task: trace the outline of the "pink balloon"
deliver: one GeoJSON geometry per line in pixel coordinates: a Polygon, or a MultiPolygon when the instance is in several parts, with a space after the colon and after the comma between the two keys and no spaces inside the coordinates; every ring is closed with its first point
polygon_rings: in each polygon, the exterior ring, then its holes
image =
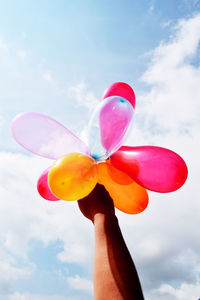
{"type": "Polygon", "coordinates": [[[111,84],[105,91],[102,97],[102,99],[104,99],[111,96],[120,96],[124,98],[130,102],[133,106],[134,110],[135,108],[135,104],[136,100],[135,95],[133,90],[128,84],[121,82],[117,82],[112,84],[111,84]]]}
{"type": "Polygon", "coordinates": [[[98,160],[104,160],[110,156],[113,152],[120,148],[124,141],[128,129],[134,114],[134,110],[131,104],[125,99],[121,97],[117,96],[107,98],[98,105],[90,121],[88,133],[88,146],[90,153],[92,157],[98,160]]]}
{"type": "Polygon", "coordinates": [[[16,141],[22,146],[29,151],[41,156],[52,159],[57,159],[69,153],[78,152],[88,154],[87,146],[78,138],[71,132],[61,124],[52,118],[48,116],[39,113],[31,112],[23,113],[15,117],[12,123],[11,130],[12,128],[12,133],[16,141]]]}
{"type": "Polygon", "coordinates": [[[41,196],[42,197],[47,200],[54,201],[61,200],[55,196],[51,191],[48,185],[48,173],[50,169],[50,167],[44,171],[39,178],[37,184],[37,189],[39,193],[41,196]]]}
{"type": "Polygon", "coordinates": [[[125,172],[139,184],[144,187],[150,190],[163,193],[167,192],[171,192],[176,190],[180,188],[185,182],[187,178],[188,172],[187,166],[184,161],[179,155],[172,151],[164,148],[152,146],[148,146],[132,147],[123,146],[109,158],[113,165],[119,169],[125,172]]]}
{"type": "Polygon", "coordinates": [[[107,151],[110,152],[121,146],[125,133],[132,119],[134,111],[128,101],[121,97],[114,96],[106,99],[106,103],[100,111],[99,119],[100,125],[101,138],[102,144],[107,151]]]}

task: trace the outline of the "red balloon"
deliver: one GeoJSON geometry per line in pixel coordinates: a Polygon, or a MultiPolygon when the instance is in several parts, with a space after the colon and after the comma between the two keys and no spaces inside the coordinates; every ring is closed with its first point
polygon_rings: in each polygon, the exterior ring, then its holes
{"type": "Polygon", "coordinates": [[[134,110],[135,108],[135,104],[136,100],[135,95],[133,90],[128,84],[121,82],[117,82],[112,84],[111,84],[105,91],[102,97],[102,99],[104,99],[111,96],[120,96],[124,98],[130,102],[133,106],[134,110]]]}
{"type": "Polygon", "coordinates": [[[144,146],[134,147],[122,146],[118,151],[111,155],[110,160],[111,164],[118,168],[119,170],[123,171],[129,175],[136,182],[147,189],[157,192],[165,193],[174,191],[180,188],[185,182],[188,174],[188,170],[185,162],[179,155],[172,151],[164,148],[152,146],[144,146]]]}
{"type": "Polygon", "coordinates": [[[54,201],[61,200],[55,196],[51,191],[48,185],[48,173],[50,169],[50,167],[44,171],[39,178],[37,183],[37,187],[38,191],[41,196],[42,197],[47,200],[54,201]]]}

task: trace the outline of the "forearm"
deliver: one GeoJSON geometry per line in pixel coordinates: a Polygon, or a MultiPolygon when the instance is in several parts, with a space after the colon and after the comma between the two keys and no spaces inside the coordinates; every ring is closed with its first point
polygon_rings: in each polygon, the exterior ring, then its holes
{"type": "Polygon", "coordinates": [[[144,300],[138,276],[133,262],[125,243],[118,224],[117,218],[112,213],[111,215],[97,214],[94,219],[95,233],[95,251],[94,274],[94,300],[108,300],[120,300],[124,299],[129,300],[144,300]]]}

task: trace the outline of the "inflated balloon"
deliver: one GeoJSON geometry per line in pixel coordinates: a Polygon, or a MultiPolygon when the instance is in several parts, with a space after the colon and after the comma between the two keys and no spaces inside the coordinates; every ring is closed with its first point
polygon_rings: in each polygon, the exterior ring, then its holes
{"type": "Polygon", "coordinates": [[[95,161],[90,157],[86,155],[79,153],[71,153],[59,159],[54,163],[49,172],[48,178],[48,182],[50,189],[55,196],[61,199],[70,201],[80,199],[86,196],[93,190],[96,185],[97,181],[97,171],[95,161]]]}
{"type": "Polygon", "coordinates": [[[77,137],[61,124],[52,118],[48,116],[39,113],[31,112],[23,113],[16,116],[12,122],[12,133],[16,141],[22,146],[26,149],[35,154],[48,158],[53,159],[57,159],[66,154],[73,152],[78,152],[88,154],[87,146],[77,137]]]}
{"type": "Polygon", "coordinates": [[[113,165],[127,174],[134,180],[139,184],[149,190],[162,193],[175,191],[181,187],[185,182],[187,178],[188,172],[187,167],[183,159],[179,155],[172,151],[164,148],[152,146],[130,147],[126,147],[122,147],[115,153],[110,157],[110,160],[113,165]]]}
{"type": "Polygon", "coordinates": [[[121,82],[117,82],[108,87],[103,95],[102,100],[96,109],[90,120],[87,132],[87,145],[61,124],[50,117],[39,113],[22,113],[15,118],[12,123],[12,133],[17,142],[26,149],[38,155],[55,160],[54,164],[42,173],[38,181],[37,186],[39,194],[44,198],[51,201],[61,200],[78,200],[88,195],[94,188],[97,182],[104,185],[113,199],[115,207],[124,212],[130,214],[136,214],[144,211],[148,204],[148,195],[146,189],[158,192],[171,192],[180,188],[184,183],[187,177],[188,170],[186,164],[180,156],[172,151],[164,148],[152,146],[128,147],[123,147],[122,145],[130,129],[134,113],[135,105],[135,94],[131,87],[125,83],[121,82]]]}
{"type": "Polygon", "coordinates": [[[98,105],[94,113],[91,118],[89,125],[88,132],[88,149],[91,156],[95,159],[99,161],[103,161],[109,157],[112,153],[119,149],[123,142],[127,131],[131,123],[133,116],[134,110],[130,102],[123,98],[118,96],[113,96],[106,99],[98,105]]]}
{"type": "Polygon", "coordinates": [[[109,193],[113,200],[115,207],[116,207],[123,212],[130,214],[136,214],[140,213],[145,210],[148,204],[148,195],[145,189],[132,180],[127,174],[123,172],[118,170],[107,162],[103,163],[99,163],[97,166],[98,170],[98,182],[104,185],[106,189],[109,193]],[[121,178],[123,183],[117,183],[121,178]]]}
{"type": "Polygon", "coordinates": [[[129,101],[132,105],[135,110],[135,101],[136,103],[135,95],[133,90],[128,84],[121,82],[117,82],[112,84],[105,90],[105,91],[102,97],[102,99],[104,99],[113,96],[120,96],[124,98],[129,101]]]}
{"type": "Polygon", "coordinates": [[[47,200],[54,201],[61,200],[55,196],[51,191],[48,184],[48,175],[50,168],[50,167],[43,172],[38,180],[37,185],[37,189],[39,193],[43,198],[47,200]]]}

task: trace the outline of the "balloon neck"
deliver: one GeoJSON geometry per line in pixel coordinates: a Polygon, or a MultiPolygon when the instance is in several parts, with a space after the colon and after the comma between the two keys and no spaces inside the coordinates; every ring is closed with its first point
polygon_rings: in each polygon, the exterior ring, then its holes
{"type": "Polygon", "coordinates": [[[107,151],[104,155],[100,155],[93,153],[94,154],[90,154],[93,159],[98,163],[106,161],[106,160],[110,155],[109,151],[108,153],[107,151]]]}

